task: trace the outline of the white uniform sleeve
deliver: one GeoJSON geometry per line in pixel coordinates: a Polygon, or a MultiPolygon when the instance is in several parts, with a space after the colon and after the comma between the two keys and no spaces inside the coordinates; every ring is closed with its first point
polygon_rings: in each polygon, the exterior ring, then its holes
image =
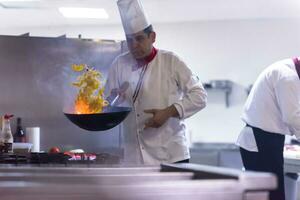
{"type": "Polygon", "coordinates": [[[175,78],[179,88],[182,90],[184,95],[182,99],[175,103],[174,104],[179,114],[179,117],[183,119],[188,118],[202,109],[206,106],[207,98],[207,94],[200,81],[198,77],[192,74],[191,70],[185,65],[185,63],[180,60],[177,61],[175,65],[175,78]]]}
{"type": "Polygon", "coordinates": [[[290,131],[299,139],[300,139],[300,80],[296,77],[289,77],[279,80],[275,86],[275,93],[282,116],[283,121],[288,125],[290,131]],[[297,80],[294,79],[297,78],[297,80]]]}
{"type": "Polygon", "coordinates": [[[118,64],[117,60],[115,60],[110,67],[109,70],[106,81],[105,88],[104,92],[106,100],[110,95],[112,89],[119,88],[120,86],[118,76],[118,64]]]}

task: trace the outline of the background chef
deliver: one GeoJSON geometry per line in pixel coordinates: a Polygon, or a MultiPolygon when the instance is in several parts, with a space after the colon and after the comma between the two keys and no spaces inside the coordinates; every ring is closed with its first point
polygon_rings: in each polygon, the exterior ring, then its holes
{"type": "Polygon", "coordinates": [[[270,200],[285,200],[284,181],[284,163],[283,152],[285,135],[294,135],[300,138],[300,63],[298,58],[281,60],[275,63],[266,68],[258,77],[253,86],[245,104],[242,120],[246,123],[237,140],[237,145],[240,146],[240,150],[244,166],[247,170],[271,172],[277,175],[278,181],[278,188],[270,193],[270,200]]]}

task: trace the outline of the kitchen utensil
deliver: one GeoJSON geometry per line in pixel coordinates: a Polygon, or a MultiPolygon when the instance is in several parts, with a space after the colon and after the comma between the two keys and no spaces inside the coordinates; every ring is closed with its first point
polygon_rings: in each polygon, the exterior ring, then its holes
{"type": "Polygon", "coordinates": [[[29,143],[13,143],[12,148],[13,148],[13,152],[16,153],[27,153],[31,151],[33,144],[29,143]]]}
{"type": "Polygon", "coordinates": [[[111,102],[110,102],[109,106],[116,106],[116,104],[118,100],[120,97],[120,95],[125,93],[129,86],[129,81],[128,83],[127,81],[123,83],[117,91],[117,93],[116,98],[115,96],[111,102]]]}
{"type": "Polygon", "coordinates": [[[120,94],[117,94],[117,95],[111,102],[109,106],[114,106],[119,98],[120,96],[120,94]]]}
{"type": "Polygon", "coordinates": [[[127,116],[131,110],[131,108],[129,107],[120,107],[116,106],[118,100],[121,96],[121,94],[125,93],[129,86],[129,82],[124,82],[117,91],[117,94],[113,99],[108,106],[104,107],[103,111],[102,113],[86,114],[78,114],[64,113],[71,122],[72,122],[81,128],[86,130],[93,131],[102,131],[110,129],[114,127],[123,121],[127,116]]]}
{"type": "Polygon", "coordinates": [[[110,129],[114,127],[123,121],[127,116],[131,110],[131,108],[129,107],[122,107],[108,106],[106,107],[105,107],[102,113],[88,114],[78,114],[64,113],[68,119],[79,127],[86,130],[93,131],[102,131],[110,129]]]}

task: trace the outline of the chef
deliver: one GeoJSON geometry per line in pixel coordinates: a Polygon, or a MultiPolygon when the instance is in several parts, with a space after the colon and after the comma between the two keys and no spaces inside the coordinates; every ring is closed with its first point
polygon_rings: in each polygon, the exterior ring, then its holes
{"type": "Polygon", "coordinates": [[[144,12],[141,2],[138,0],[118,0],[117,4],[119,9],[129,51],[116,58],[111,67],[107,79],[105,91],[107,96],[111,95],[120,88],[119,93],[119,106],[128,106],[132,107],[132,111],[124,121],[122,131],[124,147],[124,162],[134,164],[156,165],[163,163],[188,162],[190,158],[189,148],[187,142],[187,132],[184,120],[193,115],[205,107],[207,95],[201,83],[198,78],[177,55],[171,52],[155,48],[153,44],[156,38],[156,35],[144,12]],[[130,85],[127,87],[122,87],[125,85],[130,85]]]}
{"type": "Polygon", "coordinates": [[[300,139],[300,63],[297,57],[293,59],[286,59],[275,63],[265,69],[259,76],[252,88],[245,105],[242,120],[247,124],[241,132],[236,143],[240,146],[240,151],[245,169],[256,171],[271,172],[277,175],[278,181],[278,188],[270,193],[270,200],[285,200],[284,183],[284,166],[283,151],[285,135],[294,135],[300,139]]]}

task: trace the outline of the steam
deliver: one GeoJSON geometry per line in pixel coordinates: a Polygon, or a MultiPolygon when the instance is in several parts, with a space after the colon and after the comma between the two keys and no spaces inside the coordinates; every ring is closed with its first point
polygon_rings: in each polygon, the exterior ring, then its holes
{"type": "Polygon", "coordinates": [[[60,101],[55,105],[62,105],[61,108],[62,112],[73,113],[74,111],[74,101],[78,90],[72,86],[72,82],[75,82],[78,74],[71,69],[72,64],[86,64],[94,68],[102,73],[103,77],[101,81],[104,84],[110,66],[115,57],[121,53],[121,43],[112,43],[84,41],[75,39],[57,39],[55,40],[47,40],[46,43],[47,47],[45,47],[38,42],[34,52],[31,52],[34,56],[30,64],[36,66],[37,71],[33,74],[33,78],[35,81],[40,94],[49,98],[49,103],[56,101],[60,101]]]}

